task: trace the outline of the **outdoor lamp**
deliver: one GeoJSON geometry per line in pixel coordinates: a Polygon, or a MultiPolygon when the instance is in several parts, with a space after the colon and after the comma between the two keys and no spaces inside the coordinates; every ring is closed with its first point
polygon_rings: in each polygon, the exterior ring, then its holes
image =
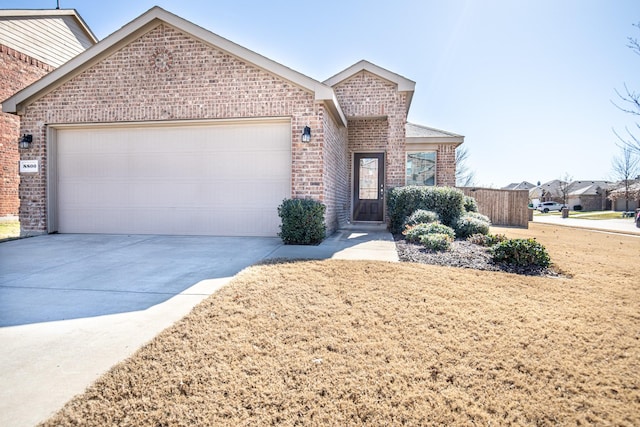
{"type": "Polygon", "coordinates": [[[311,136],[311,130],[309,126],[305,126],[302,135],[302,142],[310,142],[311,136]]]}
{"type": "Polygon", "coordinates": [[[29,149],[33,140],[33,139],[32,135],[30,135],[24,134],[20,139],[18,143],[20,149],[29,149]]]}

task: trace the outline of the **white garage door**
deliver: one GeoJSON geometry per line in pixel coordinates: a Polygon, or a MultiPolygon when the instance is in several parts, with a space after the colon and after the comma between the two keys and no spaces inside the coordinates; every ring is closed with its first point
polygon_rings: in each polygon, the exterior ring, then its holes
{"type": "Polygon", "coordinates": [[[290,197],[291,155],[290,123],[286,121],[271,122],[240,122],[204,125],[107,127],[97,128],[59,128],[56,137],[58,229],[61,233],[170,234],[178,235],[276,236],[280,222],[276,209],[284,198],[290,197]]]}

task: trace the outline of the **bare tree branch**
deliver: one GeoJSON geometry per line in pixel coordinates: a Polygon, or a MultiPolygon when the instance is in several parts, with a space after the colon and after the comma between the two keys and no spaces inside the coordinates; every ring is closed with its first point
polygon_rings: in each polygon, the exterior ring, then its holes
{"type": "MultiPolygon", "coordinates": [[[[628,42],[630,43],[626,46],[633,50],[632,51],[638,55],[640,55],[640,43],[637,39],[632,37],[628,37],[628,42]]],[[[631,24],[639,29],[640,29],[640,23],[635,23],[637,24],[631,24]]]]}
{"type": "Polygon", "coordinates": [[[570,189],[573,179],[568,173],[565,173],[562,178],[558,179],[559,183],[558,188],[559,194],[562,198],[562,204],[566,206],[568,203],[568,197],[570,189]]]}
{"type": "Polygon", "coordinates": [[[619,98],[624,102],[631,105],[631,108],[624,108],[612,101],[611,101],[614,106],[624,112],[629,114],[636,115],[640,116],[640,93],[630,90],[625,83],[624,85],[625,91],[625,95],[621,94],[616,88],[615,91],[619,98]]]}
{"type": "Polygon", "coordinates": [[[629,211],[629,204],[631,180],[635,177],[639,170],[640,159],[630,147],[622,147],[620,155],[613,158],[612,163],[612,168],[615,178],[623,182],[625,191],[625,200],[626,204],[625,211],[629,211]]]}
{"type": "MultiPolygon", "coordinates": [[[[633,116],[640,116],[640,93],[629,88],[625,82],[623,93],[615,89],[615,91],[621,103],[621,105],[611,101],[614,106],[624,112],[633,116]]],[[[622,143],[621,147],[633,150],[635,153],[640,154],[640,138],[626,127],[625,130],[629,137],[624,137],[614,130],[614,133],[622,143]]],[[[637,38],[631,37],[627,37],[628,42],[627,46],[636,54],[640,56],[640,42],[637,38]]],[[[640,22],[633,24],[633,26],[640,30],[640,22]]],[[[636,126],[640,132],[640,123],[636,122],[636,126]]]]}
{"type": "Polygon", "coordinates": [[[471,170],[466,163],[469,157],[469,153],[466,147],[458,147],[455,152],[456,170],[456,186],[460,187],[464,187],[473,186],[475,182],[475,172],[471,170]]]}

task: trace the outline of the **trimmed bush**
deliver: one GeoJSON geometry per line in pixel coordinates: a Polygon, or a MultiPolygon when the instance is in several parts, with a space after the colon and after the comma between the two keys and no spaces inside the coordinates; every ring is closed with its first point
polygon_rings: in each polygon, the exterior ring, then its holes
{"type": "Polygon", "coordinates": [[[439,223],[430,223],[426,224],[418,224],[414,226],[408,226],[403,233],[407,241],[414,243],[420,243],[420,236],[431,234],[444,234],[448,236],[453,240],[455,237],[455,233],[453,229],[449,227],[439,223]]]}
{"type": "Polygon", "coordinates": [[[480,246],[490,247],[500,242],[507,240],[506,236],[502,234],[495,235],[491,234],[483,235],[485,234],[473,234],[467,238],[467,241],[480,246]]]}
{"type": "Polygon", "coordinates": [[[322,203],[311,199],[285,199],[278,208],[278,214],[281,218],[280,233],[277,234],[282,240],[284,244],[310,245],[319,244],[325,238],[326,228],[324,221],[324,216],[326,208],[322,203]]]}
{"type": "Polygon", "coordinates": [[[436,212],[439,216],[442,223],[450,227],[454,226],[458,218],[462,216],[464,212],[463,200],[464,194],[458,189],[446,187],[406,186],[393,188],[389,191],[387,199],[387,210],[389,218],[389,230],[393,233],[398,233],[402,231],[402,227],[406,218],[418,209],[428,210],[436,212]]]}
{"type": "Polygon", "coordinates": [[[437,251],[445,251],[450,249],[453,239],[447,234],[434,233],[432,234],[421,235],[419,239],[420,243],[426,248],[430,250],[437,251]]]}
{"type": "Polygon", "coordinates": [[[426,224],[440,221],[440,217],[436,212],[420,209],[419,209],[414,212],[405,220],[403,229],[404,228],[422,223],[426,224]]]}
{"type": "Polygon", "coordinates": [[[539,243],[534,239],[509,239],[498,243],[491,248],[491,252],[494,263],[503,263],[520,266],[528,266],[533,265],[541,267],[548,267],[550,264],[550,258],[544,246],[539,243]]]}
{"type": "Polygon", "coordinates": [[[481,234],[485,235],[489,233],[490,223],[487,218],[482,215],[475,213],[470,213],[462,217],[457,221],[455,229],[456,234],[458,237],[465,238],[474,234],[481,234]],[[477,217],[479,216],[486,218],[487,220],[477,217]]]}
{"type": "Polygon", "coordinates": [[[490,224],[491,222],[488,216],[482,214],[478,212],[468,212],[463,216],[469,216],[480,220],[486,222],[490,224]]]}
{"type": "Polygon", "coordinates": [[[478,208],[476,200],[472,197],[468,196],[465,195],[463,199],[463,204],[464,208],[467,213],[472,212],[478,212],[478,208]]]}

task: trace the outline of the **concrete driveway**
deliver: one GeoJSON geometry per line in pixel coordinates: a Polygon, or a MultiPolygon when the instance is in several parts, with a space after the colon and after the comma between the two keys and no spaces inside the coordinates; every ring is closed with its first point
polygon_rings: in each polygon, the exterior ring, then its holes
{"type": "Polygon", "coordinates": [[[330,258],[398,261],[393,239],[383,226],[346,227],[316,246],[283,246],[279,238],[235,238],[192,236],[90,235],[48,235],[0,243],[0,375],[3,385],[0,389],[0,426],[32,426],[46,419],[115,364],[128,357],[144,344],[188,313],[195,305],[224,285],[237,273],[247,266],[266,258],[330,258]]]}
{"type": "Polygon", "coordinates": [[[267,257],[283,245],[278,238],[249,238],[101,235],[49,235],[0,243],[0,377],[4,386],[0,388],[0,426],[31,426],[45,419],[117,362],[129,356],[143,344],[189,312],[196,304],[229,281],[231,277],[247,266],[267,257]]]}
{"type": "Polygon", "coordinates": [[[265,257],[281,245],[278,238],[231,238],[192,236],[92,235],[49,235],[7,242],[0,244],[0,327],[97,316],[143,310],[167,300],[202,280],[230,277],[245,267],[265,257]]]}

